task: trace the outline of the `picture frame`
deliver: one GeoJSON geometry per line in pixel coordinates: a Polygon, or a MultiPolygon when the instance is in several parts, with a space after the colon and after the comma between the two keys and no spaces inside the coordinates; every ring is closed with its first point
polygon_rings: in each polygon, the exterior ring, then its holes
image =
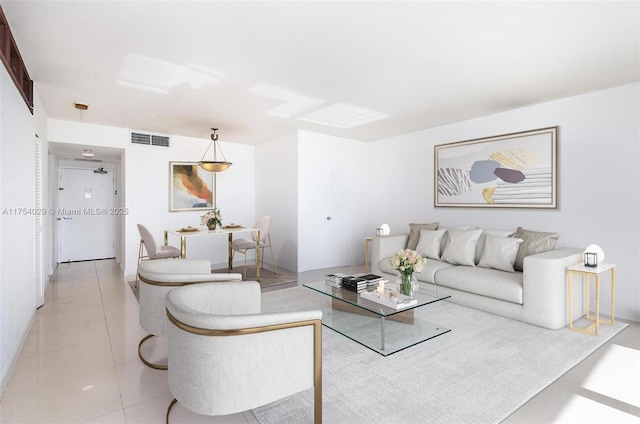
{"type": "Polygon", "coordinates": [[[210,210],[216,207],[215,173],[203,169],[195,162],[169,162],[169,212],[203,210],[210,210]]]}
{"type": "Polygon", "coordinates": [[[489,208],[537,208],[556,209],[558,205],[557,150],[559,126],[550,127],[457,142],[434,145],[434,207],[489,208]]]}

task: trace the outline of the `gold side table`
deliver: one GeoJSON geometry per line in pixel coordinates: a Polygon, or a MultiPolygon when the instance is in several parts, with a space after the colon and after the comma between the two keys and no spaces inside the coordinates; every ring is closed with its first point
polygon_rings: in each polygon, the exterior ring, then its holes
{"type": "Polygon", "coordinates": [[[569,317],[569,329],[591,335],[597,336],[599,331],[600,324],[613,325],[614,321],[615,289],[615,264],[609,264],[605,263],[601,264],[596,267],[587,267],[580,263],[567,267],[568,279],[569,317]],[[586,319],[593,322],[585,328],[574,327],[572,318],[573,314],[572,307],[572,280],[574,274],[583,276],[583,281],[585,284],[585,301],[586,319]],[[609,321],[601,321],[600,316],[600,275],[608,270],[610,271],[611,301],[611,316],[609,321]],[[595,297],[595,317],[590,317],[590,278],[595,276],[595,297]]]}

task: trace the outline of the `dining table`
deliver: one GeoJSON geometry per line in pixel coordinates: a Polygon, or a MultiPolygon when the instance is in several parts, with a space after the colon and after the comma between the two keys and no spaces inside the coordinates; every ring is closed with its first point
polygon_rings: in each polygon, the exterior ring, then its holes
{"type": "Polygon", "coordinates": [[[239,233],[256,232],[256,280],[260,282],[260,248],[259,244],[260,236],[260,230],[256,228],[237,226],[226,226],[213,230],[205,228],[193,227],[189,227],[173,230],[164,230],[164,246],[168,245],[169,234],[175,235],[180,237],[180,248],[181,258],[186,258],[187,250],[187,239],[191,237],[218,236],[227,235],[228,243],[228,270],[232,272],[233,266],[233,248],[232,250],[233,235],[239,233]]]}

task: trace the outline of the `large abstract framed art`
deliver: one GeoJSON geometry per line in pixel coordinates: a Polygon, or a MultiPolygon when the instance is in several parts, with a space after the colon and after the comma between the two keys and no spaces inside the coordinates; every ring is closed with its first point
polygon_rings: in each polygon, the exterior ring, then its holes
{"type": "Polygon", "coordinates": [[[169,208],[171,212],[178,211],[189,211],[207,209],[213,209],[215,206],[215,174],[200,168],[195,162],[170,162],[170,183],[169,208]]]}
{"type": "Polygon", "coordinates": [[[537,208],[557,208],[557,145],[558,127],[545,128],[484,138],[437,145],[434,148],[434,206],[439,207],[537,208]]]}

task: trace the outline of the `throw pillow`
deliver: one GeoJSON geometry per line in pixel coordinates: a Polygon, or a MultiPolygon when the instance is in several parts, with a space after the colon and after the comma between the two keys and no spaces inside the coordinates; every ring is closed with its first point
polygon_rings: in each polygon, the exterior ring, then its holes
{"type": "Polygon", "coordinates": [[[441,241],[447,230],[426,230],[422,229],[424,230],[420,230],[420,236],[418,244],[416,250],[421,256],[433,259],[440,260],[440,255],[441,241]]]}
{"type": "Polygon", "coordinates": [[[498,237],[487,233],[485,241],[485,246],[478,266],[486,268],[491,268],[514,273],[515,271],[514,266],[519,247],[523,240],[519,238],[503,237],[498,237]]]}
{"type": "MultiPolygon", "coordinates": [[[[441,243],[441,249],[440,253],[442,257],[442,255],[446,247],[449,243],[449,238],[448,233],[446,233],[443,238],[442,242],[441,243]]],[[[439,229],[446,230],[460,230],[465,231],[469,229],[469,226],[462,226],[458,227],[439,227],[439,229]]]]}
{"type": "Polygon", "coordinates": [[[419,241],[420,234],[420,230],[424,229],[429,230],[437,230],[439,225],[438,221],[433,223],[418,224],[416,223],[410,223],[410,231],[408,240],[406,248],[413,250],[415,250],[419,241]]]}
{"type": "MultiPolygon", "coordinates": [[[[485,247],[485,243],[486,235],[490,234],[497,237],[513,237],[515,231],[511,230],[489,230],[483,229],[483,232],[477,244],[476,254],[475,259],[477,265],[481,258],[483,251],[485,247]]],[[[483,228],[476,227],[476,229],[481,229],[483,228]]]]}
{"type": "Polygon", "coordinates": [[[523,266],[524,258],[527,256],[552,250],[555,248],[559,235],[556,233],[538,232],[524,229],[522,227],[518,227],[514,237],[523,239],[523,242],[520,244],[514,267],[516,271],[523,271],[523,266]]]}
{"type": "Polygon", "coordinates": [[[466,265],[475,267],[475,255],[477,242],[481,235],[482,230],[472,230],[468,231],[456,230],[447,230],[449,241],[448,245],[446,246],[442,256],[442,260],[454,265],[466,265]]]}

